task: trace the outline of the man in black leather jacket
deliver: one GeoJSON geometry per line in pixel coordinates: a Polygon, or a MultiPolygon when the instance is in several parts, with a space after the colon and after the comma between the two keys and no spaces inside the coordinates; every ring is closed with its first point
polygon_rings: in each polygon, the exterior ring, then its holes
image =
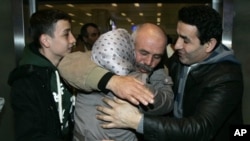
{"type": "Polygon", "coordinates": [[[98,107],[98,110],[107,114],[97,116],[97,118],[109,122],[102,125],[103,128],[134,128],[138,133],[142,133],[145,141],[169,141],[173,140],[178,141],[186,140],[191,141],[225,141],[229,140],[230,126],[237,124],[242,124],[242,114],[241,107],[243,91],[243,82],[241,66],[233,54],[233,51],[221,44],[222,32],[222,20],[219,14],[213,8],[206,6],[192,6],[182,8],[179,12],[179,18],[177,26],[177,30],[178,38],[175,45],[175,54],[169,59],[169,72],[174,82],[175,101],[172,115],[161,117],[152,116],[141,113],[127,102],[117,99],[112,100],[108,99],[103,100],[112,107],[98,107]]]}

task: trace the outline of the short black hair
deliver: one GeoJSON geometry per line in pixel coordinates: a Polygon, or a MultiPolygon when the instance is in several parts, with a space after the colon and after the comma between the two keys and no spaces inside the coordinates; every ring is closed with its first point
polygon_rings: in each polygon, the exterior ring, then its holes
{"type": "Polygon", "coordinates": [[[55,24],[59,21],[57,20],[66,20],[70,22],[71,24],[71,17],[66,13],[60,10],[54,9],[42,9],[44,10],[39,10],[33,14],[32,15],[30,19],[30,33],[34,43],[36,46],[41,47],[39,40],[40,36],[43,34],[47,34],[53,37],[54,35],[53,33],[55,29],[54,28],[55,24]]]}
{"type": "Polygon", "coordinates": [[[212,38],[215,38],[217,41],[217,47],[220,42],[221,42],[223,29],[222,28],[222,19],[219,13],[211,7],[209,6],[201,5],[198,5],[194,6],[184,7],[179,11],[178,16],[178,20],[191,25],[196,26],[198,31],[197,35],[202,45],[207,42],[212,38]]]}

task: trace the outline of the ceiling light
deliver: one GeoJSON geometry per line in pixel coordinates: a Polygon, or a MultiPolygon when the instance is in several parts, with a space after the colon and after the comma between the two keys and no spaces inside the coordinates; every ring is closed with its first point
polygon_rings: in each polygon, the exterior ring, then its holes
{"type": "Polygon", "coordinates": [[[74,5],[72,4],[65,4],[69,7],[74,7],[74,5]]]}
{"type": "Polygon", "coordinates": [[[157,16],[161,16],[161,13],[159,12],[158,11],[157,16]]]}
{"type": "Polygon", "coordinates": [[[162,7],[162,3],[157,3],[157,7],[162,7]]]}
{"type": "Polygon", "coordinates": [[[84,25],[84,23],[79,23],[79,25],[84,25]]]}
{"type": "Polygon", "coordinates": [[[86,13],[87,16],[92,16],[92,14],[90,13],[86,13]]]}
{"type": "Polygon", "coordinates": [[[127,16],[125,15],[127,14],[122,12],[121,15],[123,16],[127,16]]]}
{"type": "Polygon", "coordinates": [[[126,19],[128,20],[126,21],[131,22],[131,19],[129,18],[126,19]]]}
{"type": "Polygon", "coordinates": [[[161,18],[157,18],[157,22],[161,22],[161,18]]]}
{"type": "Polygon", "coordinates": [[[138,3],[134,3],[135,8],[136,7],[140,7],[140,4],[138,3]]]}
{"type": "Polygon", "coordinates": [[[143,16],[143,13],[141,12],[138,14],[141,16],[143,16]]]}
{"type": "Polygon", "coordinates": [[[49,4],[45,4],[46,7],[53,8],[53,6],[49,4]]]}
{"type": "Polygon", "coordinates": [[[76,16],[72,13],[68,13],[68,15],[72,16],[76,16]]]}
{"type": "Polygon", "coordinates": [[[110,4],[114,7],[117,7],[117,4],[115,3],[110,4]]]}

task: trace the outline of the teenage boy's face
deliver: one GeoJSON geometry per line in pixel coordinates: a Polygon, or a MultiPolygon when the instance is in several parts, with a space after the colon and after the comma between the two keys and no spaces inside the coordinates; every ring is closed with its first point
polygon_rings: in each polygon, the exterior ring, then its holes
{"type": "Polygon", "coordinates": [[[52,37],[50,37],[50,50],[52,54],[56,57],[62,58],[63,57],[67,54],[71,52],[72,47],[74,46],[76,41],[71,31],[71,24],[66,20],[60,20],[55,24],[54,31],[54,36],[52,37]]]}

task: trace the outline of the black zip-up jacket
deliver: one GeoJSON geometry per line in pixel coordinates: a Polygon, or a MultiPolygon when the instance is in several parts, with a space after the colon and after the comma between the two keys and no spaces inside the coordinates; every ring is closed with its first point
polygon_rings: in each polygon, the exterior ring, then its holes
{"type": "MultiPolygon", "coordinates": [[[[38,52],[38,48],[33,45],[35,44],[31,44],[25,47],[22,59],[20,61],[19,65],[11,72],[9,76],[8,83],[11,87],[11,91],[10,95],[12,108],[14,112],[15,128],[15,135],[16,141],[69,141],[72,134],[72,129],[73,124],[71,118],[71,114],[65,114],[64,120],[68,122],[69,126],[63,130],[60,121],[57,105],[53,93],[57,92],[57,85],[55,72],[57,69],[48,59],[43,56],[38,52]]],[[[71,95],[68,90],[66,85],[61,81],[60,83],[62,84],[64,96],[71,95]]],[[[64,107],[70,107],[70,104],[66,105],[70,98],[66,97],[64,100],[62,96],[62,103],[66,103],[64,107]]],[[[68,113],[69,110],[65,108],[65,112],[63,113],[68,113]]]]}
{"type": "Polygon", "coordinates": [[[12,107],[15,112],[14,112],[16,128],[16,136],[18,141],[59,141],[64,140],[61,131],[61,127],[57,110],[52,93],[51,95],[50,80],[51,76],[54,70],[48,67],[40,67],[32,65],[25,65],[20,67],[12,72],[9,79],[9,83],[12,87],[11,95],[12,107]],[[23,87],[27,85],[29,87],[23,87]]]}
{"type": "MultiPolygon", "coordinates": [[[[230,126],[236,124],[242,124],[242,112],[241,108],[243,91],[243,81],[241,67],[239,64],[229,60],[228,61],[224,60],[219,62],[207,64],[202,64],[191,70],[189,73],[186,83],[183,100],[183,118],[163,117],[162,118],[144,115],[144,139],[148,141],[224,141],[229,141],[230,126]]],[[[183,66],[179,61],[177,54],[175,54],[170,61],[169,71],[174,83],[174,93],[177,94],[179,79],[180,81],[180,72],[183,66]]]]}

